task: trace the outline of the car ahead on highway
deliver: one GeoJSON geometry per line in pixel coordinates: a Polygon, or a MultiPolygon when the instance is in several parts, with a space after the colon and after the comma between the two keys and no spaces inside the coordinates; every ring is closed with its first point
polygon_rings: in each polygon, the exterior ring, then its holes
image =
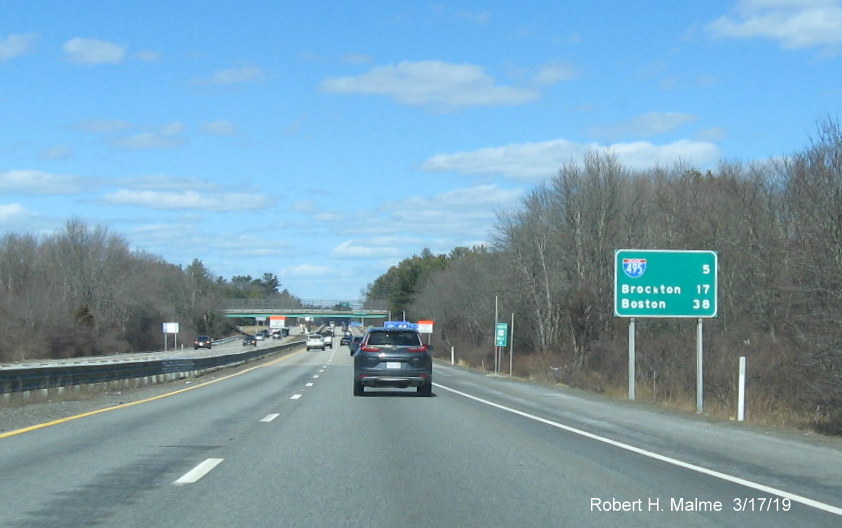
{"type": "Polygon", "coordinates": [[[345,333],[341,338],[340,342],[340,346],[345,345],[349,345],[353,336],[352,334],[345,333]]]}
{"type": "Polygon", "coordinates": [[[257,340],[255,336],[249,335],[245,335],[243,339],[243,346],[257,346],[257,340]]]}
{"type": "Polygon", "coordinates": [[[324,339],[321,334],[308,334],[305,345],[308,351],[315,348],[319,349],[324,350],[325,346],[324,339]]]}
{"type": "Polygon", "coordinates": [[[196,337],[194,341],[194,350],[199,348],[203,348],[212,349],[212,340],[209,336],[201,335],[196,337]]]}
{"type": "Polygon", "coordinates": [[[333,341],[334,337],[332,332],[328,333],[330,334],[324,333],[323,336],[324,348],[329,348],[333,349],[333,341]]]}
{"type": "Polygon", "coordinates": [[[415,387],[419,396],[430,396],[432,392],[432,360],[430,348],[422,342],[420,333],[415,330],[383,328],[373,328],[368,330],[354,356],[354,382],[353,389],[355,397],[363,395],[365,387],[395,387],[400,388],[415,387]]]}
{"type": "Polygon", "coordinates": [[[258,340],[265,340],[270,338],[271,336],[270,332],[267,330],[261,330],[255,334],[255,338],[258,340]]]}
{"type": "Polygon", "coordinates": [[[362,342],[363,336],[353,336],[348,344],[351,356],[353,356],[357,350],[361,342],[362,342]]]}

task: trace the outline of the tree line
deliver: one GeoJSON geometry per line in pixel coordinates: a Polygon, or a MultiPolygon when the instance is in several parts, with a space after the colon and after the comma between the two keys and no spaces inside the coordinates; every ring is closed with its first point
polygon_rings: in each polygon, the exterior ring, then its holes
{"type": "Polygon", "coordinates": [[[171,264],[157,256],[131,250],[125,239],[101,226],[91,228],[76,219],[67,222],[63,231],[42,238],[31,234],[7,234],[0,241],[0,346],[0,361],[14,361],[38,358],[63,358],[155,350],[161,347],[163,322],[179,322],[179,331],[190,339],[198,333],[218,337],[231,333],[230,322],[223,317],[220,308],[224,298],[259,297],[278,297],[291,306],[301,306],[301,300],[281,288],[277,277],[268,272],[258,279],[247,275],[235,276],[230,280],[214,276],[198,258],[186,267],[171,264]]]}
{"type": "MultiPolygon", "coordinates": [[[[613,317],[614,251],[620,249],[714,250],[719,254],[719,316],[705,322],[705,409],[728,416],[735,413],[738,357],[746,355],[749,367],[748,418],[797,425],[842,435],[842,237],[842,132],[836,120],[819,122],[818,133],[807,148],[792,155],[760,163],[727,162],[705,172],[684,165],[632,171],[610,154],[588,154],[582,161],[565,164],[551,180],[532,189],[515,210],[499,214],[490,247],[458,248],[445,255],[423,254],[401,262],[368,287],[370,296],[390,299],[393,310],[405,310],[415,318],[434,319],[440,354],[455,345],[464,361],[487,368],[492,362],[495,298],[503,321],[515,313],[515,373],[621,396],[627,380],[627,320],[613,317]]],[[[645,319],[637,322],[637,396],[690,408],[695,397],[695,320],[645,319]]]]}

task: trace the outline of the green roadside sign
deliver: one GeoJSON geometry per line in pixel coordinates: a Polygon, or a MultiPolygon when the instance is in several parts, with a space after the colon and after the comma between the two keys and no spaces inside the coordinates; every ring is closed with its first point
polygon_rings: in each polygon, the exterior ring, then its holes
{"type": "Polygon", "coordinates": [[[616,317],[668,317],[711,318],[717,316],[717,253],[712,251],[687,251],[622,249],[615,251],[615,277],[614,310],[616,317]]]}
{"type": "Polygon", "coordinates": [[[495,342],[496,346],[500,347],[504,347],[508,345],[508,324],[503,322],[503,323],[496,323],[495,342]]]}

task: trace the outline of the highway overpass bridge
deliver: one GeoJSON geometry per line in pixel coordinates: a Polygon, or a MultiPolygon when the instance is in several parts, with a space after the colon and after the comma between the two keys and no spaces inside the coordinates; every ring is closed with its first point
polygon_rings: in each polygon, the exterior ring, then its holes
{"type": "Polygon", "coordinates": [[[221,311],[229,318],[254,318],[258,320],[265,320],[272,316],[283,316],[290,320],[287,324],[306,321],[332,320],[338,322],[351,320],[360,322],[364,325],[386,320],[390,314],[389,310],[375,309],[365,309],[360,306],[355,307],[349,303],[349,309],[339,302],[320,301],[318,305],[314,303],[306,303],[311,306],[290,308],[273,303],[271,299],[228,299],[221,311]],[[317,307],[327,305],[345,308],[346,309],[317,307]]]}

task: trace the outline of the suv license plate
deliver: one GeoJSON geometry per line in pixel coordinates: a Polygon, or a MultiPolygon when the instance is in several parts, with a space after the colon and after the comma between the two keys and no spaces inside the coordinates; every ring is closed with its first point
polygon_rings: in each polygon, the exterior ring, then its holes
{"type": "Polygon", "coordinates": [[[386,368],[389,369],[401,369],[402,367],[402,363],[400,362],[386,362],[386,368]]]}

